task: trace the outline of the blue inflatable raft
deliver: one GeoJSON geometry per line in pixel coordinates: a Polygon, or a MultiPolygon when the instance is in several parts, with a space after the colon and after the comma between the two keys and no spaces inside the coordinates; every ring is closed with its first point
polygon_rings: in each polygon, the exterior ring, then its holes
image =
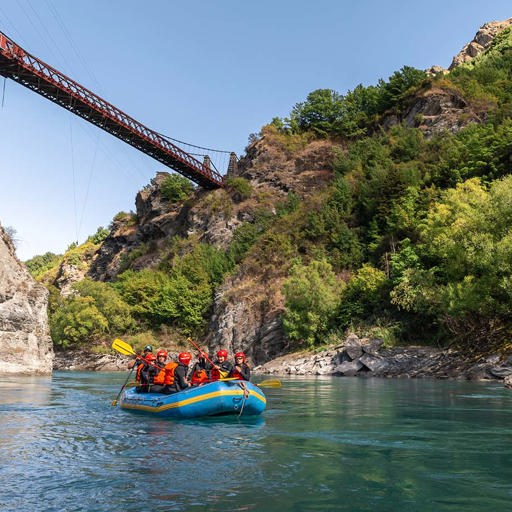
{"type": "Polygon", "coordinates": [[[119,403],[121,408],[130,411],[152,414],[159,417],[194,418],[203,416],[226,415],[241,415],[245,416],[262,414],[266,406],[266,398],[262,390],[257,386],[247,381],[235,380],[228,380],[224,381],[217,381],[190,388],[170,395],[159,393],[138,393],[135,388],[128,388],[122,393],[119,403]]]}

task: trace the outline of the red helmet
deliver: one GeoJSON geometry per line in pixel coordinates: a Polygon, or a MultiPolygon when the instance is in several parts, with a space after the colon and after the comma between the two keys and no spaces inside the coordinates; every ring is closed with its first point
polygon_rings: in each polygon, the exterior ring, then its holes
{"type": "Polygon", "coordinates": [[[146,361],[155,361],[157,358],[154,354],[150,353],[148,353],[145,357],[146,361]]]}
{"type": "Polygon", "coordinates": [[[241,357],[245,363],[246,360],[246,357],[244,353],[242,352],[237,352],[234,357],[236,358],[234,359],[241,357]]]}
{"type": "Polygon", "coordinates": [[[185,365],[188,366],[192,358],[192,355],[188,352],[183,352],[178,355],[178,360],[185,365]]]}
{"type": "Polygon", "coordinates": [[[227,358],[228,356],[228,352],[226,350],[222,349],[217,352],[217,357],[222,357],[227,358]]]}
{"type": "Polygon", "coordinates": [[[198,358],[202,358],[207,359],[208,357],[208,352],[204,350],[199,350],[198,354],[198,358]]]}
{"type": "Polygon", "coordinates": [[[157,353],[157,357],[164,356],[166,359],[168,355],[168,354],[166,350],[162,349],[159,349],[157,353]]]}

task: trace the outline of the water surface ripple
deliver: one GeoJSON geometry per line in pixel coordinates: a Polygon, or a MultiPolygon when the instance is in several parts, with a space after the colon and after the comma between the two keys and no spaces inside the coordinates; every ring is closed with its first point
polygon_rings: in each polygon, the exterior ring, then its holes
{"type": "Polygon", "coordinates": [[[419,511],[454,512],[509,511],[512,497],[512,392],[499,383],[476,383],[440,381],[339,378],[283,378],[283,388],[265,388],[268,408],[261,417],[245,419],[227,417],[174,421],[133,414],[111,406],[126,376],[118,373],[57,372],[51,377],[2,377],[0,381],[0,511],[50,511],[212,511],[419,511]]]}

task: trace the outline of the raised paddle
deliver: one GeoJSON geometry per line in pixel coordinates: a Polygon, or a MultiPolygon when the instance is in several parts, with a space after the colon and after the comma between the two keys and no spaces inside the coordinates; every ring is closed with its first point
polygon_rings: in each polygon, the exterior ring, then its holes
{"type": "MultiPolygon", "coordinates": [[[[269,387],[280,388],[282,385],[281,381],[277,379],[268,379],[256,384],[256,385],[260,387],[269,387]]],[[[191,342],[191,343],[199,352],[204,354],[207,361],[215,367],[216,365],[212,362],[204,351],[190,338],[187,340],[191,342]]],[[[229,380],[227,379],[219,379],[222,380],[229,380]]]]}
{"type": "Polygon", "coordinates": [[[131,346],[127,343],[119,339],[115,339],[112,344],[112,348],[117,351],[124,355],[133,355],[137,356],[137,355],[131,346]]]}
{"type": "Polygon", "coordinates": [[[159,369],[163,369],[161,367],[147,360],[142,356],[136,353],[132,347],[127,343],[119,339],[115,339],[112,344],[112,348],[124,355],[130,355],[134,356],[138,359],[149,365],[159,369]]]}
{"type": "Polygon", "coordinates": [[[209,358],[205,351],[200,348],[191,338],[186,339],[191,342],[191,343],[199,352],[200,353],[204,355],[206,360],[214,367],[218,366],[214,364],[209,358]]]}

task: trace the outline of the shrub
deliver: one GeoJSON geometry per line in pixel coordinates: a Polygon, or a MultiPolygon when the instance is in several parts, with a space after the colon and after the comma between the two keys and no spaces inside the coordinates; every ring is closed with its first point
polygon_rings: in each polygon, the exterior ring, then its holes
{"type": "Polygon", "coordinates": [[[283,292],[285,296],[285,312],[283,316],[283,327],[289,339],[296,342],[302,341],[311,346],[322,342],[339,303],[341,284],[334,273],[330,264],[325,261],[313,261],[308,265],[296,262],[291,269],[290,276],[283,284],[283,292]]]}
{"type": "Polygon", "coordinates": [[[26,261],[25,264],[32,276],[36,279],[52,268],[58,265],[62,257],[51,252],[47,252],[42,255],[38,255],[26,261]]]}
{"type": "Polygon", "coordinates": [[[97,245],[101,243],[107,238],[110,233],[110,231],[104,227],[100,226],[97,230],[95,234],[87,238],[87,242],[91,242],[93,244],[97,245]]]}
{"type": "Polygon", "coordinates": [[[81,345],[94,341],[95,338],[100,337],[107,332],[108,326],[108,322],[101,312],[97,308],[92,297],[72,297],[62,301],[61,305],[50,318],[50,329],[53,342],[58,346],[63,348],[81,345]]]}
{"type": "Polygon", "coordinates": [[[247,199],[251,197],[253,191],[252,186],[249,181],[244,178],[240,177],[231,177],[226,180],[226,186],[229,191],[234,194],[236,200],[240,201],[247,199]]]}
{"type": "Polygon", "coordinates": [[[187,199],[193,192],[194,188],[191,182],[186,178],[178,174],[171,174],[165,178],[160,185],[160,192],[164,198],[173,203],[187,199]]]}

